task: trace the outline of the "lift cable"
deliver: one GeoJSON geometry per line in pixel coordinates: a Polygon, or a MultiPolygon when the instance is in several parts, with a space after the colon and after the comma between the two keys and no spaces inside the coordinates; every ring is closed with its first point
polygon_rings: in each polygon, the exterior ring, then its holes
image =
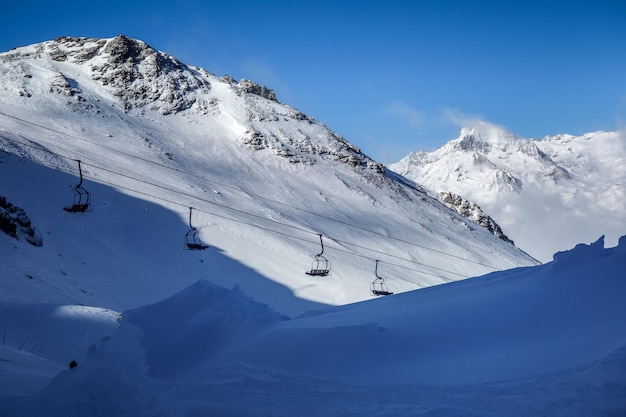
{"type": "MultiPolygon", "coordinates": [[[[204,199],[192,194],[187,193],[154,183],[93,164],[82,162],[84,165],[148,185],[173,193],[197,200],[229,210],[287,227],[306,233],[319,235],[319,233],[255,214],[227,205],[204,199]]],[[[330,238],[340,244],[348,245],[380,254],[403,261],[424,266],[433,269],[463,277],[469,277],[469,276],[437,267],[431,266],[427,264],[393,255],[374,249],[346,241],[330,238]]],[[[165,201],[174,204],[182,206],[186,206],[185,204],[177,203],[170,200],[114,183],[109,182],[92,176],[91,178],[100,182],[140,194],[165,201]]],[[[249,225],[290,237],[310,242],[309,240],[304,239],[271,229],[228,217],[204,210],[198,209],[196,210],[215,216],[249,225]]],[[[4,139],[48,153],[69,160],[78,161],[76,159],[47,150],[0,135],[4,139]]],[[[337,248],[332,249],[347,253],[353,253],[348,251],[337,248]]],[[[442,251],[436,251],[442,254],[450,256],[455,256],[442,251]]],[[[54,169],[58,169],[58,167],[46,165],[54,169]]],[[[72,171],[61,169],[62,171],[72,173],[72,171]]],[[[363,255],[354,254],[358,256],[363,255]]],[[[410,242],[404,242],[410,244],[410,242]]]]}
{"type": "MultiPolygon", "coordinates": [[[[261,199],[331,221],[368,232],[388,239],[393,240],[437,253],[464,261],[480,265],[495,270],[500,270],[501,268],[479,261],[470,259],[416,243],[389,235],[355,224],[317,213],[276,200],[271,198],[256,194],[245,192],[251,196],[261,199]]],[[[80,137],[44,126],[15,116],[0,112],[4,116],[54,132],[110,151],[116,153],[170,170],[198,179],[240,192],[243,191],[236,187],[173,167],[116,149],[100,144],[88,141],[80,137]]]]}
{"type": "MultiPolygon", "coordinates": [[[[295,226],[246,211],[205,199],[160,185],[155,184],[145,180],[139,179],[111,170],[91,164],[83,163],[84,165],[103,170],[110,173],[146,184],[169,192],[174,193],[206,203],[239,213],[283,226],[306,233],[319,235],[319,234],[306,229],[295,226]]],[[[349,242],[326,236],[335,242],[359,248],[407,262],[417,264],[440,271],[464,277],[468,276],[451,271],[398,256],[389,254],[382,251],[349,242]]],[[[216,213],[193,207],[198,211],[204,212],[204,213],[260,228],[264,230],[277,233],[289,237],[298,238],[294,236],[283,232],[279,232],[269,228],[255,225],[245,221],[234,219],[230,217],[216,214],[216,213]]],[[[150,195],[151,197],[163,200],[167,199],[150,195]]],[[[136,190],[128,187],[123,187],[131,191],[136,192],[136,190]]],[[[298,239],[310,242],[310,240],[300,238],[298,239]]],[[[186,206],[184,204],[174,203],[182,206],[186,206]]],[[[342,252],[350,253],[349,251],[343,250],[342,252]]],[[[334,250],[342,251],[335,247],[334,250]]],[[[166,201],[173,203],[171,200],[166,201]]],[[[116,186],[116,184],[109,184],[116,186]]],[[[142,193],[148,195],[147,193],[142,193]]]]}
{"type": "MultiPolygon", "coordinates": [[[[195,210],[216,217],[253,227],[269,232],[293,239],[303,241],[309,243],[313,243],[311,240],[249,222],[213,212],[203,209],[194,207],[195,210]]],[[[349,245],[403,261],[433,269],[450,274],[456,275],[463,278],[469,278],[470,276],[432,266],[427,264],[393,255],[374,249],[329,237],[332,240],[342,244],[349,245]]],[[[183,207],[189,207],[186,205],[176,201],[132,188],[99,178],[83,174],[85,178],[90,178],[100,183],[125,190],[157,200],[163,201],[171,204],[183,207]]],[[[145,181],[136,179],[132,177],[91,164],[82,163],[93,168],[100,169],[130,179],[139,181],[162,189],[174,193],[181,194],[179,191],[145,181]]],[[[259,218],[263,220],[269,221],[307,233],[313,234],[314,232],[283,223],[244,211],[238,209],[234,209],[237,212],[259,218]]],[[[389,262],[384,262],[397,267],[446,280],[450,280],[439,275],[389,262]]],[[[347,250],[332,246],[332,250],[362,258],[372,260],[373,258],[347,250]]],[[[51,164],[37,161],[38,164],[63,172],[74,174],[71,170],[62,168],[51,164]]],[[[205,203],[214,204],[227,209],[233,209],[232,207],[216,203],[188,194],[182,194],[186,196],[193,198],[205,203]]],[[[68,160],[75,160],[75,159],[56,153],[50,151],[37,148],[32,145],[14,141],[25,146],[30,146],[40,150],[68,160]]],[[[12,140],[2,135],[0,135],[2,138],[12,140]]],[[[23,159],[28,159],[21,156],[15,155],[23,159]]]]}

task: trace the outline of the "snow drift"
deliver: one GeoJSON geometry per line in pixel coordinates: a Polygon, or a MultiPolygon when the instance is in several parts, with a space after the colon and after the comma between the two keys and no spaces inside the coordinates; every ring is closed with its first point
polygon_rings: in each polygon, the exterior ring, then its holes
{"type": "Polygon", "coordinates": [[[229,290],[201,281],[165,301],[124,313],[121,324],[112,336],[99,342],[79,367],[61,372],[46,389],[24,400],[13,400],[4,413],[38,412],[45,404],[47,415],[65,415],[70,410],[78,416],[88,411],[93,415],[200,415],[218,411],[230,415],[277,415],[296,413],[303,415],[535,415],[550,408],[550,415],[617,415],[626,410],[626,371],[626,305],[622,302],[626,287],[623,271],[626,266],[626,236],[617,247],[605,249],[602,240],[555,255],[554,261],[542,266],[515,269],[382,299],[322,309],[289,320],[245,295],[237,288],[229,290]],[[430,398],[411,394],[420,391],[432,394],[430,398]]]}
{"type": "Polygon", "coordinates": [[[0,416],[206,416],[294,415],[433,416],[618,415],[626,410],[624,272],[626,242],[605,250],[601,241],[558,254],[553,262],[541,266],[524,252],[440,203],[418,184],[393,173],[322,124],[280,102],[269,88],[188,66],[142,42],[121,36],[110,39],[62,38],[0,54],[0,194],[3,198],[3,231],[0,235],[0,318],[4,336],[0,354],[0,416]],[[82,160],[85,187],[93,194],[89,212],[72,214],[65,211],[78,178],[76,160],[82,160]],[[333,267],[330,276],[316,279],[305,274],[320,246],[320,234],[333,267]],[[395,296],[373,300],[368,287],[378,264],[395,296]],[[186,251],[183,238],[195,226],[206,251],[186,251]],[[194,207],[193,227],[187,217],[194,207]]]}

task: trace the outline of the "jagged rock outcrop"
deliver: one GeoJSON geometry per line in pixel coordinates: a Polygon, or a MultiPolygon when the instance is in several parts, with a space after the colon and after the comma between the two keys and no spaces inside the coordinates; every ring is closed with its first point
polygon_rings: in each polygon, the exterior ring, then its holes
{"type": "Polygon", "coordinates": [[[277,101],[276,96],[274,91],[264,86],[254,82],[246,79],[242,79],[239,83],[239,86],[247,93],[255,94],[270,100],[277,101]]]}
{"type": "Polygon", "coordinates": [[[6,200],[6,197],[0,195],[0,230],[12,237],[19,240],[21,236],[28,242],[34,246],[39,247],[43,245],[43,242],[41,237],[32,226],[30,218],[28,217],[23,209],[15,206],[6,200]]]}
{"type": "Polygon", "coordinates": [[[439,194],[442,202],[462,216],[469,219],[476,224],[487,229],[497,237],[512,245],[515,243],[506,236],[499,225],[476,204],[469,201],[451,192],[443,192],[439,194]]]}
{"type": "Polygon", "coordinates": [[[149,106],[154,109],[158,109],[162,114],[176,113],[191,108],[196,104],[203,108],[205,103],[199,102],[196,94],[188,94],[192,92],[207,93],[212,86],[195,71],[180,62],[174,57],[155,50],[143,42],[120,35],[105,44],[99,52],[104,58],[101,64],[92,64],[93,78],[100,81],[103,85],[114,87],[114,93],[122,102],[127,110],[133,107],[149,106]]]}

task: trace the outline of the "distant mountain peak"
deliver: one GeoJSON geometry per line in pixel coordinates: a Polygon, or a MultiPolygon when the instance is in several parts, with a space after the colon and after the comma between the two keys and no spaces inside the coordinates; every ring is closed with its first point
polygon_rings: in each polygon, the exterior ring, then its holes
{"type": "Polygon", "coordinates": [[[503,127],[495,124],[484,121],[477,121],[460,129],[460,137],[469,136],[476,136],[486,140],[494,142],[499,141],[509,141],[519,139],[515,134],[503,127]]]}
{"type": "Polygon", "coordinates": [[[479,205],[506,230],[508,235],[525,250],[534,251],[533,255],[548,261],[553,253],[578,241],[594,239],[597,235],[610,234],[613,239],[624,230],[623,204],[625,195],[626,171],[620,161],[624,159],[624,148],[618,132],[593,132],[578,136],[564,134],[537,139],[521,138],[503,128],[482,121],[460,130],[460,136],[433,152],[414,152],[389,167],[435,192],[451,192],[479,205]]]}
{"type": "Polygon", "coordinates": [[[460,129],[459,136],[456,140],[449,142],[448,151],[468,151],[472,152],[477,151],[483,153],[489,153],[493,148],[507,149],[514,146],[518,146],[521,139],[509,131],[502,127],[487,122],[479,121],[473,124],[460,129]]]}

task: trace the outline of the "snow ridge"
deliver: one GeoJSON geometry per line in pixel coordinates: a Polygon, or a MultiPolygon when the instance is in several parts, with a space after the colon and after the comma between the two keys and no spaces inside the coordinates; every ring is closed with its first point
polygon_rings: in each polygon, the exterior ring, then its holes
{"type": "Polygon", "coordinates": [[[439,194],[441,198],[446,205],[454,210],[461,215],[471,220],[475,223],[491,231],[494,235],[508,243],[515,244],[502,231],[499,225],[490,217],[477,205],[468,201],[453,193],[449,192],[439,194]]]}
{"type": "Polygon", "coordinates": [[[544,262],[549,260],[553,253],[582,241],[592,240],[599,235],[607,235],[607,240],[615,244],[620,234],[626,231],[626,221],[621,208],[626,201],[626,169],[623,163],[626,158],[626,148],[618,132],[593,132],[581,136],[559,135],[536,140],[521,138],[501,127],[480,121],[477,125],[462,128],[458,137],[434,152],[414,152],[389,167],[436,192],[451,192],[479,205],[502,227],[518,246],[544,262]]]}
{"type": "MultiPolygon", "coordinates": [[[[159,54],[140,42],[120,37],[109,39],[64,38],[0,54],[0,178],[0,194],[14,207],[21,207],[46,241],[39,248],[0,232],[0,326],[4,329],[0,352],[0,416],[113,416],[282,415],[437,416],[622,415],[626,409],[624,269],[626,238],[615,248],[604,249],[603,238],[591,245],[580,245],[544,265],[453,211],[419,185],[373,161],[328,127],[275,100],[269,89],[214,76],[159,54]],[[78,180],[91,194],[90,212],[69,214],[65,209],[78,180]],[[332,272],[323,278],[305,275],[323,236],[324,253],[332,262],[332,272]],[[376,299],[370,292],[370,283],[379,273],[395,295],[376,299]],[[210,247],[200,251],[188,250],[183,238],[190,228],[210,247]],[[115,77],[102,82],[116,72],[125,77],[129,95],[115,77]]],[[[477,134],[464,145],[483,170],[499,169],[499,162],[477,151],[512,152],[514,139],[481,142],[477,134]]],[[[477,207],[461,199],[462,210],[484,219],[477,207]]],[[[581,171],[575,166],[562,165],[574,179],[581,171]]],[[[533,162],[543,158],[536,148],[529,147],[533,162]]],[[[528,191],[527,177],[519,176],[521,192],[528,191]]],[[[537,147],[558,164],[556,155],[537,147]]]]}
{"type": "MultiPolygon", "coordinates": [[[[392,172],[320,122],[277,100],[270,90],[246,80],[235,83],[231,76],[220,77],[184,63],[141,42],[122,35],[110,39],[62,38],[0,54],[0,123],[0,148],[49,168],[77,174],[76,160],[81,160],[86,189],[92,193],[92,211],[76,219],[75,226],[66,226],[64,217],[40,227],[48,245],[51,227],[60,233],[50,241],[50,248],[64,247],[67,258],[76,259],[72,281],[60,274],[57,291],[38,290],[38,295],[50,302],[90,303],[87,298],[101,290],[102,281],[133,290],[120,295],[107,291],[105,307],[123,310],[158,299],[206,276],[201,264],[210,260],[216,277],[220,281],[217,250],[241,265],[242,273],[233,282],[246,291],[262,277],[268,281],[251,291],[257,299],[286,314],[299,314],[313,303],[340,304],[368,299],[376,259],[392,281],[394,293],[468,277],[498,269],[536,264],[534,259],[451,211],[415,183],[392,172]],[[181,267],[186,273],[179,283],[170,278],[181,275],[179,263],[165,262],[179,251],[190,207],[194,208],[193,226],[198,229],[198,239],[210,247],[199,256],[201,265],[181,267]],[[310,256],[320,252],[318,234],[322,234],[333,269],[329,280],[311,282],[305,271],[311,263],[310,256]],[[91,228],[90,238],[106,249],[100,252],[79,244],[85,233],[78,225],[91,228]],[[119,271],[119,265],[102,262],[103,252],[113,259],[127,259],[127,270],[119,271]],[[123,214],[143,203],[155,216],[123,214]],[[153,275],[156,286],[124,277],[153,275]],[[134,267],[132,259],[156,259],[149,267],[134,267]],[[277,290],[274,282],[296,292],[297,299],[277,290]],[[129,243],[149,237],[145,244],[123,250],[129,243]],[[70,229],[78,235],[67,244],[70,229]],[[83,265],[71,251],[82,254],[83,265]],[[131,203],[120,191],[137,199],[131,203]],[[117,234],[115,224],[125,227],[117,234]]],[[[66,207],[67,185],[77,183],[75,178],[63,178],[30,164],[21,164],[8,156],[1,167],[15,179],[2,194],[11,199],[28,189],[22,201],[14,200],[40,224],[39,216],[49,216],[50,204],[66,207]],[[47,196],[37,213],[33,201],[39,194],[47,196]],[[25,170],[30,175],[17,175],[15,169],[25,170]],[[62,193],[53,192],[62,184],[62,193]]],[[[62,260],[42,255],[41,271],[25,271],[17,265],[13,273],[47,276],[46,270],[68,272],[62,260]]]]}

